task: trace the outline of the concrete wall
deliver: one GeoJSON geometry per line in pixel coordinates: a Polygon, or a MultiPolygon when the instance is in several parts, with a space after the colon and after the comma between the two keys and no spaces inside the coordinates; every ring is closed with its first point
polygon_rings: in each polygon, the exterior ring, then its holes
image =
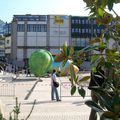
{"type": "Polygon", "coordinates": [[[49,30],[50,28],[50,35],[49,40],[50,52],[54,55],[58,54],[60,51],[59,52],[60,48],[60,46],[61,48],[66,41],[69,46],[70,44],[70,30],[69,32],[70,28],[70,21],[69,16],[63,15],[51,15],[50,18],[50,23],[49,28],[50,26],[49,30]],[[63,20],[63,23],[61,24],[56,24],[55,20],[57,19],[54,17],[58,17],[63,20]]]}

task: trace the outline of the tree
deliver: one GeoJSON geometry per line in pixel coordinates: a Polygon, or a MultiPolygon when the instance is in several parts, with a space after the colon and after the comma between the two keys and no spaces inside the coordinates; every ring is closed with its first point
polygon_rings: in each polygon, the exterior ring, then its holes
{"type": "MultiPolygon", "coordinates": [[[[120,0],[83,0],[86,4],[87,9],[91,10],[90,11],[90,19],[92,18],[96,19],[96,22],[100,27],[102,24],[105,28],[100,37],[97,36],[90,41],[90,45],[83,49],[79,51],[74,51],[74,48],[68,48],[66,44],[65,43],[60,54],[56,56],[56,61],[63,61],[63,65],[69,59],[73,59],[73,64],[81,64],[85,59],[86,58],[85,53],[89,51],[92,51],[91,58],[91,70],[92,72],[96,72],[96,67],[99,65],[105,69],[105,75],[103,75],[105,82],[103,86],[102,87],[92,88],[95,92],[99,99],[99,103],[95,103],[95,102],[91,100],[87,101],[86,102],[85,104],[92,108],[97,112],[98,112],[101,118],[104,118],[104,120],[119,120],[120,118],[120,17],[114,9],[114,5],[120,3],[120,0]],[[109,44],[111,44],[111,39],[114,43],[110,49],[109,44]]],[[[85,92],[84,87],[80,84],[90,79],[91,76],[86,76],[82,79],[78,79],[78,77],[75,73],[75,72],[71,65],[70,74],[71,78],[70,79],[72,85],[71,90],[71,94],[73,95],[76,91],[78,88],[78,91],[82,97],[85,97],[85,92]]]]}

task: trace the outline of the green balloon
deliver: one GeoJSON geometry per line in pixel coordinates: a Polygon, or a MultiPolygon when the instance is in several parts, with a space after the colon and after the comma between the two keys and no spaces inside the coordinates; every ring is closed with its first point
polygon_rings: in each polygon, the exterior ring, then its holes
{"type": "Polygon", "coordinates": [[[36,76],[40,76],[38,77],[45,75],[50,69],[52,65],[53,59],[52,55],[49,51],[41,49],[39,50],[38,50],[32,53],[29,59],[29,66],[31,73],[32,73],[36,76]]]}

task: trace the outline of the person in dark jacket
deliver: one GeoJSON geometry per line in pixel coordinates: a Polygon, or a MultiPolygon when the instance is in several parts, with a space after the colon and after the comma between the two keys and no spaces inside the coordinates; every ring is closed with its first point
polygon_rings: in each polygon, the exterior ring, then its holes
{"type": "MultiPolygon", "coordinates": [[[[98,97],[97,97],[95,92],[94,92],[93,88],[98,87],[102,87],[103,84],[105,80],[104,79],[104,72],[101,67],[98,66],[96,69],[96,70],[95,74],[94,72],[91,72],[91,81],[90,79],[89,87],[88,87],[91,91],[91,97],[94,102],[98,103],[98,97]]],[[[95,110],[93,109],[91,109],[91,114],[90,112],[89,120],[97,120],[97,114],[95,110]]]]}

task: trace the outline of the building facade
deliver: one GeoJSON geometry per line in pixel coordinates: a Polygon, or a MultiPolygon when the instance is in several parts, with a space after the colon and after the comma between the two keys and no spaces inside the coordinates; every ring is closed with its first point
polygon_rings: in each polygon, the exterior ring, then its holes
{"type": "Polygon", "coordinates": [[[102,32],[102,31],[104,28],[103,26],[99,26],[96,24],[96,20],[94,19],[89,19],[88,17],[72,16],[71,19],[71,35],[72,43],[75,48],[75,49],[80,50],[80,49],[85,47],[89,44],[90,40],[94,38],[96,36],[100,36],[102,32]]]}
{"type": "Polygon", "coordinates": [[[10,61],[9,62],[9,63],[13,62],[11,60],[10,54],[11,56],[11,35],[6,35],[5,40],[5,54],[6,62],[10,61]]]}
{"type": "Polygon", "coordinates": [[[48,32],[47,36],[48,38],[47,40],[48,44],[46,45],[50,48],[48,50],[54,55],[58,54],[60,52],[60,48],[62,47],[65,42],[67,42],[68,46],[72,45],[71,44],[71,36],[70,32],[71,28],[70,20],[69,16],[63,15],[49,15],[48,18],[48,24],[47,28],[48,28],[47,34],[48,32]]]}
{"type": "Polygon", "coordinates": [[[79,50],[89,45],[90,40],[94,38],[96,36],[100,36],[105,27],[101,26],[97,26],[96,21],[95,19],[90,19],[86,16],[87,17],[77,16],[57,15],[34,15],[29,14],[25,15],[14,15],[11,23],[5,25],[7,26],[4,27],[9,28],[3,33],[7,33],[7,35],[12,35],[10,36],[12,37],[6,36],[8,37],[6,41],[6,48],[5,46],[6,50],[5,54],[10,57],[8,59],[14,64],[19,65],[19,63],[23,66],[28,63],[28,59],[34,51],[41,49],[45,49],[50,51],[51,52],[53,56],[59,53],[61,48],[66,41],[69,47],[70,46],[74,46],[75,50],[79,50]],[[11,45],[11,50],[10,48],[11,45]]]}
{"type": "Polygon", "coordinates": [[[5,37],[2,36],[4,35],[0,35],[0,61],[4,61],[5,59],[5,37]]]}
{"type": "Polygon", "coordinates": [[[6,22],[3,27],[3,35],[6,36],[10,36],[11,34],[11,23],[8,23],[6,22]]]}
{"type": "Polygon", "coordinates": [[[1,19],[0,21],[0,35],[3,35],[3,28],[5,24],[1,19]]]}
{"type": "Polygon", "coordinates": [[[70,44],[70,27],[69,16],[51,15],[31,15],[27,14],[29,15],[14,15],[13,20],[11,26],[11,61],[13,61],[13,64],[17,62],[21,62],[22,61],[26,64],[27,61],[31,54],[35,51],[39,49],[46,49],[48,50],[54,55],[58,54],[60,52],[60,48],[64,43],[66,40],[69,46],[70,44]]]}

